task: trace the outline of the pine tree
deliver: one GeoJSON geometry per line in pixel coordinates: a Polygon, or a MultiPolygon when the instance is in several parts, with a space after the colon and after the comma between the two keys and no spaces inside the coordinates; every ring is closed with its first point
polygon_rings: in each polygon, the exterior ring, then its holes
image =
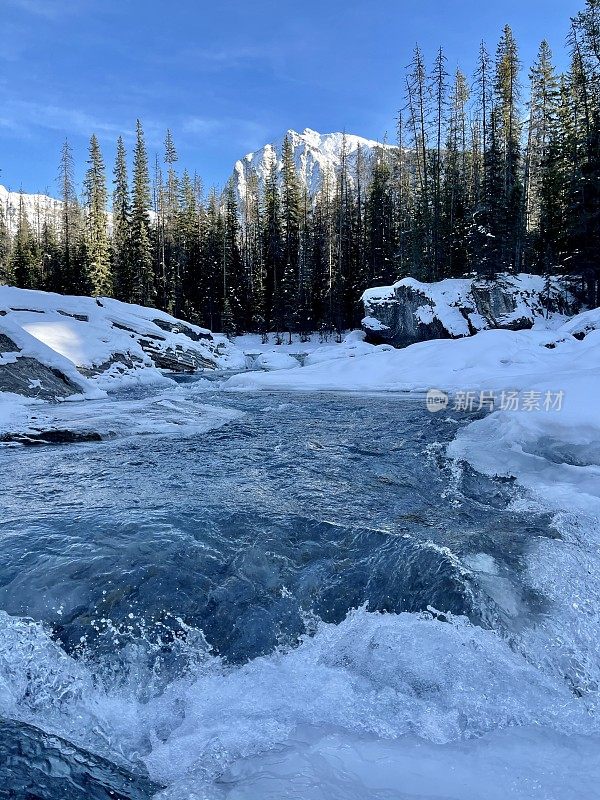
{"type": "Polygon", "coordinates": [[[581,276],[585,299],[590,306],[600,303],[600,266],[598,259],[600,243],[600,0],[587,0],[585,8],[573,20],[568,42],[571,53],[571,67],[568,77],[568,85],[570,90],[572,129],[571,151],[573,160],[568,202],[570,242],[572,252],[571,269],[581,276]]]}
{"type": "Polygon", "coordinates": [[[376,148],[372,179],[366,203],[366,219],[369,254],[369,285],[385,285],[393,282],[395,277],[394,255],[396,250],[394,238],[394,215],[390,165],[387,151],[385,146],[376,148]]]}
{"type": "Polygon", "coordinates": [[[223,292],[223,220],[216,191],[213,189],[210,194],[206,214],[206,230],[202,244],[201,267],[198,281],[201,313],[203,324],[212,330],[216,330],[221,324],[222,305],[224,301],[223,292]]]}
{"type": "Polygon", "coordinates": [[[192,321],[197,323],[201,322],[200,272],[201,268],[202,238],[203,228],[201,222],[202,212],[200,194],[200,187],[193,181],[188,172],[184,169],[180,187],[179,211],[176,237],[179,244],[180,260],[179,264],[180,276],[179,282],[180,296],[176,296],[176,306],[181,314],[192,321]]]}
{"type": "Polygon", "coordinates": [[[431,202],[432,189],[429,150],[429,126],[428,121],[430,110],[428,104],[430,98],[427,88],[427,79],[425,63],[420,49],[417,45],[406,80],[406,91],[408,118],[408,125],[411,135],[410,145],[414,153],[416,173],[415,202],[415,216],[413,230],[417,252],[420,253],[420,263],[415,264],[415,270],[419,277],[429,281],[434,275],[434,259],[432,237],[431,202]]]}
{"type": "Polygon", "coordinates": [[[468,127],[466,108],[469,98],[469,88],[464,74],[457,68],[450,98],[451,109],[448,129],[442,191],[442,207],[439,236],[443,258],[443,274],[453,277],[460,276],[468,272],[470,265],[470,243],[472,231],[472,219],[475,212],[470,175],[472,156],[468,151],[468,127]]]}
{"type": "Polygon", "coordinates": [[[446,68],[446,58],[441,47],[436,57],[431,82],[430,92],[433,98],[435,147],[433,154],[432,175],[432,264],[432,270],[431,275],[434,281],[443,277],[442,252],[442,192],[444,125],[448,74],[446,68]]]}
{"type": "MultiPolygon", "coordinates": [[[[546,228],[546,221],[541,221],[542,205],[542,191],[547,201],[550,182],[552,178],[551,173],[557,169],[555,145],[558,121],[559,86],[552,62],[552,55],[548,43],[544,40],[540,46],[537,59],[530,72],[531,92],[529,106],[529,119],[524,179],[524,199],[523,222],[527,248],[526,253],[526,264],[542,269],[548,259],[553,260],[557,255],[549,239],[541,231],[546,228]]],[[[552,213],[547,206],[546,213],[552,213]]]]}
{"type": "Polygon", "coordinates": [[[248,293],[245,273],[244,273],[240,243],[241,237],[238,210],[233,178],[227,183],[224,198],[223,237],[223,311],[224,317],[223,330],[230,335],[244,329],[248,293]],[[227,319],[227,331],[225,327],[225,315],[227,319]]]}
{"type": "Polygon", "coordinates": [[[10,257],[11,251],[11,243],[4,204],[0,201],[0,284],[10,284],[14,279],[10,257]]]}
{"type": "Polygon", "coordinates": [[[261,201],[257,173],[253,169],[247,176],[244,203],[244,223],[243,230],[244,252],[244,267],[249,290],[249,306],[246,316],[248,330],[256,330],[265,336],[267,331],[266,318],[266,280],[263,253],[261,201]]]}
{"type": "Polygon", "coordinates": [[[262,246],[265,274],[265,293],[268,325],[280,332],[284,326],[281,298],[281,284],[283,269],[283,252],[284,248],[280,200],[276,157],[273,153],[269,171],[265,180],[262,220],[262,246]]]}
{"type": "Polygon", "coordinates": [[[104,163],[97,137],[92,135],[89,148],[89,165],[84,182],[84,190],[86,205],[86,249],[89,285],[93,296],[112,296],[113,290],[113,280],[110,256],[110,245],[108,235],[108,221],[106,209],[107,191],[104,163]]]}
{"type": "Polygon", "coordinates": [[[167,168],[166,179],[162,201],[164,231],[162,261],[164,265],[164,278],[163,307],[177,314],[180,312],[182,303],[181,299],[180,246],[177,240],[177,223],[180,209],[179,204],[179,180],[175,167],[178,157],[170,130],[167,130],[165,141],[165,149],[164,162],[167,168]]]}
{"type": "Polygon", "coordinates": [[[61,259],[61,250],[57,232],[55,226],[51,220],[46,219],[43,224],[39,245],[40,249],[40,280],[38,288],[48,291],[55,291],[59,288],[57,285],[60,275],[61,259]]]}
{"type": "Polygon", "coordinates": [[[293,143],[288,133],[284,139],[283,146],[281,209],[283,248],[283,267],[279,284],[278,301],[280,305],[278,312],[281,321],[280,325],[287,329],[291,340],[291,334],[298,326],[299,262],[301,233],[301,193],[295,163],[293,143]]]}
{"type": "Polygon", "coordinates": [[[499,187],[501,194],[498,206],[495,232],[500,241],[500,268],[509,271],[522,268],[522,251],[523,247],[521,219],[523,190],[520,171],[521,165],[521,124],[519,112],[520,88],[519,78],[520,66],[517,45],[510,27],[505,26],[497,51],[494,92],[495,96],[494,115],[495,141],[494,146],[499,155],[502,181],[499,187]]]}
{"type": "Polygon", "coordinates": [[[151,197],[147,154],[141,122],[138,120],[136,124],[136,143],[134,152],[131,227],[132,296],[133,301],[142,305],[152,305],[156,297],[155,282],[153,267],[152,245],[149,212],[151,205],[151,197]]]}

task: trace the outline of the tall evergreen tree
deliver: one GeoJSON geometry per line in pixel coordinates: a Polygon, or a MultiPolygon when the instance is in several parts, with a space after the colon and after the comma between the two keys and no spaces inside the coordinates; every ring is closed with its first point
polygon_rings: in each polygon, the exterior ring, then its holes
{"type": "Polygon", "coordinates": [[[113,175],[112,216],[113,229],[112,234],[112,267],[115,295],[118,299],[128,302],[133,298],[133,271],[131,259],[131,213],[125,145],[122,137],[118,137],[116,158],[113,175]]]}
{"type": "Polygon", "coordinates": [[[18,221],[16,234],[12,252],[11,266],[9,272],[18,287],[28,289],[38,288],[39,283],[39,251],[27,214],[22,193],[19,197],[18,221]]]}
{"type": "Polygon", "coordinates": [[[86,206],[86,248],[88,275],[88,279],[92,295],[97,296],[105,295],[110,297],[113,292],[113,281],[108,232],[108,221],[106,208],[107,198],[107,190],[104,163],[97,137],[92,135],[89,148],[88,168],[84,182],[84,190],[86,206]]]}
{"type": "Polygon", "coordinates": [[[130,243],[132,270],[132,297],[133,301],[142,305],[152,305],[156,296],[150,220],[151,197],[147,154],[141,122],[138,120],[136,124],[136,141],[134,153],[131,223],[131,239],[130,243]]]}
{"type": "Polygon", "coordinates": [[[244,270],[240,245],[241,235],[237,202],[233,178],[228,183],[224,194],[223,245],[222,251],[223,257],[223,299],[224,309],[227,313],[227,334],[242,331],[245,325],[246,306],[248,301],[248,288],[244,270]]]}
{"type": "Polygon", "coordinates": [[[11,250],[11,242],[9,233],[8,224],[4,203],[0,202],[0,284],[10,284],[13,279],[12,267],[10,258],[11,250]]]}
{"type": "MultiPolygon", "coordinates": [[[[526,265],[543,269],[548,260],[555,260],[558,254],[546,234],[546,219],[542,224],[542,192],[547,202],[549,198],[548,193],[553,172],[557,170],[557,152],[555,148],[558,120],[559,87],[552,61],[552,54],[547,42],[543,41],[540,46],[537,59],[530,72],[531,91],[529,106],[529,120],[524,175],[524,205],[522,217],[526,242],[526,265]]],[[[552,214],[548,206],[545,211],[552,214]]]]}
{"type": "Polygon", "coordinates": [[[88,289],[88,285],[83,236],[83,230],[81,210],[77,198],[74,181],[74,166],[72,150],[67,139],[62,146],[59,169],[60,205],[60,239],[61,257],[60,268],[55,276],[55,289],[60,292],[74,294],[85,294],[88,289]]]}
{"type": "Polygon", "coordinates": [[[265,274],[265,293],[268,324],[280,333],[284,326],[281,298],[281,287],[284,259],[284,247],[280,195],[279,193],[277,163],[274,152],[265,182],[263,201],[262,226],[262,246],[265,274]]]}
{"type": "Polygon", "coordinates": [[[501,268],[509,271],[522,268],[522,254],[523,246],[521,220],[523,188],[521,178],[521,121],[519,112],[520,90],[520,64],[516,42],[510,26],[506,26],[504,30],[497,49],[494,94],[494,147],[497,151],[500,159],[501,182],[498,188],[501,193],[496,213],[495,232],[499,239],[500,245],[499,252],[501,268]]]}
{"type": "Polygon", "coordinates": [[[301,192],[295,162],[293,143],[288,133],[284,139],[282,151],[282,177],[281,210],[283,251],[282,256],[283,262],[277,297],[278,303],[277,315],[280,320],[280,327],[285,328],[290,332],[298,327],[299,269],[302,212],[301,207],[301,192]]]}

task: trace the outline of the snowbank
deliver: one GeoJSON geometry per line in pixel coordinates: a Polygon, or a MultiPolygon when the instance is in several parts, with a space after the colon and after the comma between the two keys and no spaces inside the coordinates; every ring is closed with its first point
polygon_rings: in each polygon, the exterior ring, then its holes
{"type": "Polygon", "coordinates": [[[600,409],[597,398],[600,385],[600,331],[598,331],[588,359],[595,357],[596,364],[586,369],[584,358],[573,362],[572,368],[564,368],[530,387],[532,391],[543,395],[550,381],[565,394],[560,411],[547,411],[542,407],[526,411],[498,411],[462,429],[447,450],[451,457],[467,461],[477,470],[487,475],[516,477],[519,483],[534,492],[547,508],[558,511],[567,509],[600,516],[600,409]]]}
{"type": "Polygon", "coordinates": [[[415,344],[401,350],[356,341],[315,351],[306,358],[306,366],[298,370],[269,373],[250,372],[231,377],[224,386],[229,389],[266,389],[320,391],[425,391],[433,387],[449,392],[473,390],[525,390],[545,379],[547,390],[560,391],[560,372],[584,369],[597,369],[600,376],[600,350],[595,332],[590,333],[582,342],[561,329],[555,331],[534,330],[517,332],[501,330],[482,331],[474,336],[457,340],[437,340],[415,344]]]}

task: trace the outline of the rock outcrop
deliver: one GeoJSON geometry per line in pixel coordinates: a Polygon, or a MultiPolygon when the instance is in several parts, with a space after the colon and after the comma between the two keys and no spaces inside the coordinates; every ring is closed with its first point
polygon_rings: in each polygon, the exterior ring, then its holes
{"type": "Polygon", "coordinates": [[[410,278],[404,279],[392,286],[368,289],[362,297],[366,315],[362,323],[369,342],[377,344],[386,342],[400,348],[418,342],[441,338],[461,338],[485,329],[498,329],[521,330],[533,327],[536,319],[546,317],[549,313],[574,314],[579,310],[577,303],[561,279],[552,279],[549,284],[543,277],[525,274],[512,275],[505,274],[492,281],[478,279],[449,279],[435,283],[422,283],[410,278]]]}
{"type": "MultiPolygon", "coordinates": [[[[105,298],[76,297],[0,286],[0,334],[3,326],[9,326],[30,344],[24,350],[9,341],[0,340],[0,391],[10,391],[43,399],[55,399],[82,391],[87,379],[96,389],[107,390],[119,388],[131,382],[156,382],[164,379],[161,370],[177,372],[193,372],[206,369],[243,367],[243,356],[224,336],[177,319],[161,311],[105,298]],[[34,362],[24,360],[33,354],[34,362]]],[[[15,339],[7,330],[8,340],[15,339]]]]}
{"type": "Polygon", "coordinates": [[[64,399],[74,395],[83,395],[94,396],[95,390],[79,373],[71,362],[27,333],[6,316],[0,316],[0,392],[18,394],[32,399],[49,400],[64,399]]]}

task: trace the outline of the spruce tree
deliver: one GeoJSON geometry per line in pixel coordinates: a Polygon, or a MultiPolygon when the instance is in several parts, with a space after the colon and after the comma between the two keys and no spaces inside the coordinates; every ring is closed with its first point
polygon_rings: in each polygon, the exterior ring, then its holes
{"type": "Polygon", "coordinates": [[[521,121],[519,112],[520,90],[519,74],[520,68],[517,45],[510,27],[506,25],[497,49],[494,92],[494,148],[500,159],[501,182],[498,188],[501,193],[497,207],[494,233],[499,239],[499,268],[510,271],[522,268],[522,252],[523,246],[521,220],[523,189],[521,179],[521,121]]]}
{"type": "Polygon", "coordinates": [[[86,238],[85,238],[89,287],[93,296],[112,296],[113,290],[113,281],[108,233],[108,221],[106,208],[107,192],[104,163],[97,137],[93,134],[90,141],[88,167],[84,181],[84,192],[86,207],[86,238]]]}
{"type": "Polygon", "coordinates": [[[265,273],[265,291],[268,325],[280,333],[284,326],[281,298],[281,284],[284,259],[283,252],[284,248],[280,196],[278,185],[278,177],[276,157],[273,153],[269,170],[265,182],[263,201],[262,226],[262,249],[265,273]]]}
{"type": "Polygon", "coordinates": [[[241,236],[237,203],[233,178],[228,183],[224,194],[222,266],[223,282],[223,330],[229,335],[244,329],[246,309],[248,298],[246,278],[244,271],[240,244],[241,236]]]}
{"type": "Polygon", "coordinates": [[[131,302],[133,297],[133,273],[131,239],[131,213],[125,145],[121,135],[117,142],[116,159],[113,174],[112,217],[112,268],[115,296],[122,301],[131,302]]]}
{"type": "Polygon", "coordinates": [[[132,300],[141,305],[152,305],[156,299],[155,278],[153,268],[153,261],[150,219],[151,197],[147,154],[141,122],[137,119],[136,126],[136,141],[134,153],[132,205],[131,218],[131,239],[130,243],[132,270],[132,300]]]}
{"type": "Polygon", "coordinates": [[[223,219],[218,198],[215,189],[210,192],[206,214],[206,230],[202,241],[201,264],[198,280],[200,304],[200,311],[204,325],[212,330],[216,330],[221,324],[221,316],[224,301],[223,290],[223,219]]]}
{"type": "Polygon", "coordinates": [[[302,214],[301,209],[301,193],[296,169],[293,144],[289,134],[284,138],[282,153],[282,176],[281,209],[283,251],[282,256],[283,261],[278,296],[280,326],[287,329],[291,341],[291,332],[296,330],[298,323],[299,265],[302,214]]]}
{"type": "Polygon", "coordinates": [[[162,255],[163,273],[163,297],[162,304],[165,309],[173,312],[177,315],[181,308],[180,246],[177,240],[177,227],[179,212],[179,180],[175,167],[178,158],[171,132],[167,130],[165,141],[165,149],[164,162],[166,166],[166,182],[162,191],[161,204],[163,231],[163,250],[162,255]]]}
{"type": "Polygon", "coordinates": [[[86,268],[81,209],[78,202],[74,182],[74,164],[71,146],[66,138],[61,151],[61,156],[59,168],[59,181],[61,205],[60,210],[60,244],[61,254],[60,267],[56,276],[56,289],[61,292],[72,294],[86,294],[88,290],[87,272],[86,268]]]}
{"type": "Polygon", "coordinates": [[[11,249],[11,243],[4,204],[0,200],[0,284],[10,284],[13,280],[13,275],[10,257],[11,249]]]}
{"type": "Polygon", "coordinates": [[[28,289],[38,288],[39,280],[39,250],[28,217],[22,193],[19,198],[18,221],[16,234],[12,252],[11,263],[9,271],[17,287],[28,289]]]}
{"type": "MultiPolygon", "coordinates": [[[[542,207],[542,191],[545,196],[545,201],[549,201],[549,187],[553,179],[551,173],[557,169],[556,139],[558,120],[559,84],[552,63],[552,56],[548,42],[542,41],[536,61],[530,72],[531,89],[529,107],[529,119],[526,156],[525,160],[523,225],[526,239],[526,263],[529,268],[543,269],[548,259],[555,260],[558,254],[547,236],[547,220],[541,221],[542,207]]],[[[554,214],[546,205],[546,213],[554,214]]]]}

